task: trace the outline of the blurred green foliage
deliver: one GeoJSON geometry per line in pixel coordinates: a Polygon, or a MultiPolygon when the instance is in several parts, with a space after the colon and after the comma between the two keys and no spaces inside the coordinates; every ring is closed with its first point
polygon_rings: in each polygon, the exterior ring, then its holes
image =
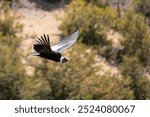
{"type": "MultiPolygon", "coordinates": [[[[66,57],[70,57],[70,61],[64,64],[57,63],[40,58],[37,57],[29,62],[35,70],[34,75],[29,77],[25,72],[24,66],[21,62],[21,54],[19,50],[21,39],[21,37],[17,34],[21,32],[21,26],[16,21],[16,16],[8,10],[7,4],[3,5],[0,5],[0,52],[0,62],[0,99],[98,99],[150,99],[150,82],[146,74],[149,74],[150,56],[150,30],[146,22],[145,15],[142,15],[134,11],[134,9],[129,9],[124,12],[122,17],[118,17],[117,11],[112,7],[106,4],[104,0],[73,0],[65,9],[65,16],[60,27],[63,36],[67,36],[73,32],[80,30],[80,35],[78,41],[75,46],[74,46],[65,53],[64,53],[66,57]],[[113,75],[107,72],[103,75],[100,75],[103,69],[99,64],[98,58],[103,54],[103,58],[109,59],[108,63],[112,61],[118,61],[114,64],[118,69],[121,74],[113,75]],[[107,39],[107,31],[111,30],[118,32],[123,38],[119,46],[114,48],[113,45],[113,41],[107,39]]],[[[138,2],[134,4],[141,4],[138,2]]]]}
{"type": "Polygon", "coordinates": [[[143,15],[147,18],[147,22],[150,27],[150,1],[148,0],[135,0],[135,10],[137,13],[141,13],[143,15]]]}
{"type": "Polygon", "coordinates": [[[67,53],[66,54],[67,56],[71,56],[72,60],[65,64],[59,64],[52,62],[51,64],[46,60],[42,60],[44,61],[36,66],[35,65],[36,70],[35,72],[35,76],[30,79],[31,81],[27,82],[27,84],[23,85],[22,98],[25,99],[134,99],[133,91],[130,88],[130,84],[131,80],[130,79],[126,79],[122,77],[108,75],[100,76],[99,73],[101,69],[100,67],[96,65],[96,51],[91,49],[90,49],[84,45],[77,43],[79,44],[75,46],[67,53]],[[79,56],[79,50],[81,54],[79,56]]]}
{"type": "Polygon", "coordinates": [[[0,99],[20,99],[19,92],[20,94],[20,88],[23,82],[23,80],[25,76],[24,72],[20,59],[18,51],[18,48],[20,43],[20,39],[16,34],[16,33],[21,31],[21,27],[20,25],[15,23],[15,16],[10,13],[5,5],[2,5],[0,9],[0,56],[1,54],[0,59],[0,99]]]}
{"type": "MultiPolygon", "coordinates": [[[[101,7],[97,7],[97,5],[94,5],[95,1],[84,2],[84,0],[79,0],[72,2],[66,9],[67,14],[60,28],[62,31],[64,35],[66,35],[72,31],[79,29],[81,33],[80,38],[81,36],[81,42],[86,43],[84,44],[89,45],[89,41],[92,46],[94,46],[96,42],[97,45],[101,44],[102,46],[107,44],[97,40],[107,40],[106,35],[105,38],[101,38],[101,34],[103,35],[105,34],[105,30],[110,31],[107,29],[112,29],[115,31],[119,32],[122,37],[123,35],[123,38],[119,47],[118,48],[114,48],[111,44],[109,44],[101,54],[110,62],[112,60],[117,62],[116,64],[120,66],[121,68],[121,72],[124,77],[126,77],[122,79],[128,79],[129,77],[131,84],[130,82],[129,86],[133,92],[133,97],[131,96],[132,98],[137,99],[149,99],[150,90],[150,82],[145,75],[146,71],[148,71],[150,62],[150,57],[149,59],[150,52],[150,48],[149,50],[150,44],[150,30],[145,19],[142,15],[138,14],[131,9],[126,10],[126,12],[124,12],[122,17],[118,17],[117,15],[117,11],[116,11],[112,8],[108,6],[104,7],[106,8],[101,7]],[[133,58],[135,58],[139,61],[134,63],[135,59],[133,58]],[[97,36],[97,34],[100,34],[100,35],[97,36]],[[95,25],[97,26],[95,29],[95,25]],[[127,57],[126,59],[123,57],[127,57]]],[[[107,75],[106,78],[108,77],[107,75]]]]}
{"type": "Polygon", "coordinates": [[[76,0],[78,1],[73,1],[66,9],[66,13],[67,13],[60,28],[65,36],[76,30],[80,30],[80,36],[81,42],[82,42],[88,45],[106,45],[111,43],[106,39],[106,35],[102,32],[106,26],[112,26],[114,25],[111,19],[113,19],[115,20],[117,16],[116,12],[110,7],[105,8],[100,8],[89,3],[89,4],[81,0],[76,0]]]}
{"type": "Polygon", "coordinates": [[[100,7],[106,7],[108,5],[107,0],[83,0],[88,3],[93,3],[91,4],[96,5],[100,7]]]}
{"type": "Polygon", "coordinates": [[[67,3],[71,1],[72,0],[45,0],[52,3],[59,3],[57,2],[67,3]]]}
{"type": "MultiPolygon", "coordinates": [[[[35,84],[35,88],[37,84],[38,85],[42,86],[37,90],[36,94],[33,94],[33,97],[36,97],[36,99],[79,99],[80,97],[80,86],[83,80],[89,77],[96,77],[96,76],[95,72],[99,69],[94,66],[95,62],[95,55],[96,57],[94,50],[93,52],[82,44],[78,44],[80,45],[74,47],[70,52],[66,53],[68,56],[70,55],[72,59],[67,63],[65,64],[60,64],[53,62],[52,61],[50,65],[49,62],[50,61],[45,60],[40,64],[34,67],[36,68],[35,75],[33,78],[34,79],[38,82],[37,78],[38,79],[40,79],[39,82],[39,83],[34,84],[34,81],[32,86],[35,84]],[[40,84],[42,79],[43,83],[44,81],[46,85],[41,85],[40,84]],[[46,92],[48,93],[47,94],[43,94],[43,93],[47,91],[44,90],[50,90],[46,92]],[[78,52],[82,53],[81,57],[78,52]],[[34,96],[34,95],[39,94],[37,95],[41,97],[34,96]],[[46,96],[42,97],[42,94],[45,95],[46,96]],[[45,91],[40,91],[43,90],[45,91]]],[[[27,95],[25,94],[24,96],[26,97],[27,95]]],[[[28,89],[28,87],[24,88],[27,89],[28,89]]],[[[25,90],[23,93],[26,92],[25,90]]]]}
{"type": "Polygon", "coordinates": [[[82,84],[80,93],[82,97],[82,99],[92,99],[97,100],[102,99],[100,100],[104,99],[103,100],[109,99],[113,100],[111,99],[118,99],[122,100],[127,99],[136,99],[134,98],[134,94],[133,89],[132,91],[130,86],[131,82],[131,79],[129,78],[115,76],[111,76],[108,74],[106,74],[106,75],[98,77],[88,78],[86,78],[83,82],[83,84],[82,84]]]}
{"type": "Polygon", "coordinates": [[[148,66],[146,65],[150,64],[149,58],[150,52],[149,48],[150,46],[150,34],[149,30],[150,30],[148,26],[144,17],[140,15],[136,14],[135,14],[131,11],[129,12],[128,12],[124,15],[124,19],[123,20],[122,18],[118,24],[118,29],[123,36],[124,38],[124,40],[122,40],[121,44],[124,49],[123,51],[124,51],[123,53],[130,56],[137,56],[141,63],[145,66],[148,66]]]}
{"type": "Polygon", "coordinates": [[[141,66],[140,62],[137,57],[125,56],[124,55],[123,62],[121,65],[121,70],[124,76],[129,77],[132,79],[131,82],[130,86],[134,92],[135,98],[136,99],[150,99],[150,83],[148,79],[144,76],[143,71],[144,73],[143,69],[144,71],[142,64],[141,66]]]}
{"type": "Polygon", "coordinates": [[[150,19],[150,1],[148,0],[135,0],[135,4],[136,2],[135,7],[136,11],[141,13],[147,17],[149,17],[150,19]]]}

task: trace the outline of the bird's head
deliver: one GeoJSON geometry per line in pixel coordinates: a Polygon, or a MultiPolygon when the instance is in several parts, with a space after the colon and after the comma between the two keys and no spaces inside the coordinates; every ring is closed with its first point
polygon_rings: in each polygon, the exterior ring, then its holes
{"type": "Polygon", "coordinates": [[[63,63],[67,62],[69,60],[67,59],[66,58],[62,56],[60,59],[60,62],[63,63]]]}

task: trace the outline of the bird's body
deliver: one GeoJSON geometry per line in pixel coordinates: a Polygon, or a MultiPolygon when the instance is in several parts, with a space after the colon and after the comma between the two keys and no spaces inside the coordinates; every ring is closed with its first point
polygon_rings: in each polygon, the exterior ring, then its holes
{"type": "Polygon", "coordinates": [[[34,44],[33,44],[35,52],[32,54],[35,56],[39,56],[43,58],[57,62],[59,62],[64,63],[68,61],[65,57],[63,57],[62,53],[67,49],[73,45],[76,41],[76,40],[79,35],[79,31],[75,32],[75,33],[71,35],[67,38],[61,41],[55,45],[54,46],[50,46],[50,40],[48,34],[46,38],[46,36],[45,33],[43,37],[41,35],[41,38],[38,38],[34,44]]]}
{"type": "Polygon", "coordinates": [[[62,57],[62,54],[58,52],[52,52],[48,54],[44,53],[40,53],[40,57],[50,60],[52,60],[56,62],[60,62],[60,58],[62,57]]]}

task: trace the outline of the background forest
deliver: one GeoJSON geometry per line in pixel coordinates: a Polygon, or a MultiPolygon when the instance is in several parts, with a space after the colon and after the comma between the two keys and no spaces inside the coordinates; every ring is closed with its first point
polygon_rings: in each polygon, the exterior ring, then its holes
{"type": "MultiPolygon", "coordinates": [[[[1,0],[0,3],[0,99],[75,99],[88,99],[92,100],[109,99],[132,99],[141,100],[150,99],[150,0],[1,0]],[[59,18],[59,11],[57,12],[57,16],[61,23],[59,25],[59,30],[61,33],[60,38],[65,37],[78,30],[80,30],[80,35],[76,44],[64,54],[71,60],[68,63],[60,64],[30,55],[33,51],[32,47],[32,43],[28,43],[29,49],[26,56],[21,49],[23,40],[29,36],[24,37],[23,24],[19,22],[20,16],[15,12],[22,7],[20,1],[28,1],[27,5],[36,4],[36,8],[44,9],[46,13],[61,8],[64,12],[63,17],[59,18]],[[32,73],[29,75],[26,68],[27,66],[32,68],[32,73]],[[42,3],[50,6],[48,7],[41,7],[42,3]],[[118,72],[111,72],[114,67],[118,72]],[[102,65],[101,61],[105,61],[107,64],[102,65]],[[22,59],[26,60],[25,64],[22,59]],[[109,65],[110,69],[106,70],[109,65]],[[118,36],[111,36],[116,35],[118,36]]],[[[39,34],[32,35],[30,40],[35,40],[37,36],[42,36],[39,34]]],[[[49,27],[48,31],[53,31],[53,27],[49,27]]],[[[44,20],[44,16],[40,19],[44,20]]],[[[26,13],[30,15],[30,12],[26,13]]],[[[35,17],[38,17],[37,13],[35,17]]],[[[36,28],[32,29],[36,31],[36,28]]],[[[49,25],[47,21],[47,25],[49,25]]]]}

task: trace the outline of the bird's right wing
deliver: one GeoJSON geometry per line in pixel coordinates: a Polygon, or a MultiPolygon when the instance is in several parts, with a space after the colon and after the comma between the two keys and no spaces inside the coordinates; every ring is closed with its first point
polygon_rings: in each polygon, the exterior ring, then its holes
{"type": "Polygon", "coordinates": [[[46,38],[46,35],[44,34],[45,35],[40,37],[42,38],[38,38],[37,41],[36,39],[33,45],[34,46],[34,50],[38,52],[49,53],[52,51],[50,46],[50,42],[48,34],[46,38]]]}
{"type": "Polygon", "coordinates": [[[68,37],[58,43],[58,44],[51,46],[52,51],[58,52],[62,53],[63,52],[67,49],[71,47],[76,41],[79,35],[79,31],[78,31],[74,33],[68,37]]]}

